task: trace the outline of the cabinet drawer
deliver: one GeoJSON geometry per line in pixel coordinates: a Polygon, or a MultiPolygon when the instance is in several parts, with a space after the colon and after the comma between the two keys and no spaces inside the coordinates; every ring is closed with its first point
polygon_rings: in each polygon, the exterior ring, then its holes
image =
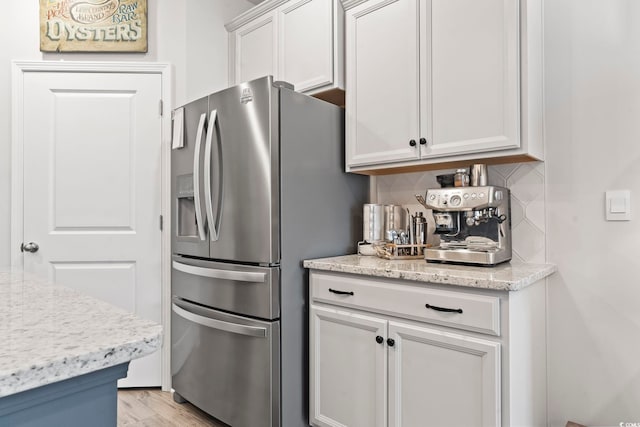
{"type": "Polygon", "coordinates": [[[498,336],[500,335],[500,297],[481,295],[463,292],[445,291],[427,287],[405,285],[398,281],[355,277],[337,274],[323,273],[312,271],[310,275],[311,297],[313,301],[321,302],[383,313],[393,316],[431,323],[498,336]]]}

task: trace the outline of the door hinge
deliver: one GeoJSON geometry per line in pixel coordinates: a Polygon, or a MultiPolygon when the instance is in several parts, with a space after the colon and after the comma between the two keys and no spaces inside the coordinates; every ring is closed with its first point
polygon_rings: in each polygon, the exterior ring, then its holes
{"type": "Polygon", "coordinates": [[[159,100],[159,111],[160,117],[163,117],[163,100],[161,100],[163,99],[159,100]]]}
{"type": "Polygon", "coordinates": [[[163,229],[163,217],[164,216],[160,215],[159,220],[159,227],[162,232],[163,229]]]}

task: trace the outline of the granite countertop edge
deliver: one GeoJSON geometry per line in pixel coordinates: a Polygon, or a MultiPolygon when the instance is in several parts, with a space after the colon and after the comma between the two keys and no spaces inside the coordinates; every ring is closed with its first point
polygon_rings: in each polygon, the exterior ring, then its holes
{"type": "Polygon", "coordinates": [[[162,345],[161,326],[158,333],[152,336],[120,345],[101,349],[91,352],[73,355],[56,360],[22,366],[12,371],[0,372],[0,398],[79,376],[115,366],[146,356],[158,350],[162,345]]]}
{"type": "Polygon", "coordinates": [[[163,329],[161,325],[153,321],[141,318],[127,311],[83,294],[67,287],[57,285],[15,269],[0,268],[0,339],[4,343],[0,350],[0,398],[119,365],[149,355],[162,347],[163,329]]]}
{"type": "Polygon", "coordinates": [[[407,260],[387,260],[373,256],[351,255],[333,257],[306,260],[302,263],[305,268],[316,270],[337,272],[376,277],[397,279],[422,282],[476,288],[506,291],[516,291],[521,290],[547,277],[558,270],[555,264],[536,264],[513,261],[492,267],[482,267],[447,264],[436,264],[426,263],[425,259],[407,260]]]}

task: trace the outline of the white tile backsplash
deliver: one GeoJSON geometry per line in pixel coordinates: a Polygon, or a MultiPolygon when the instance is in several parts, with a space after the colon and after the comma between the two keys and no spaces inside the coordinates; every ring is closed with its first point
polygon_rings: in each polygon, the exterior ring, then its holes
{"type": "MultiPolygon", "coordinates": [[[[544,183],[545,179],[543,162],[522,163],[488,166],[488,178],[489,184],[511,188],[512,220],[513,258],[527,262],[538,263],[544,263],[546,258],[545,245],[545,234],[546,230],[545,219],[544,183]]],[[[437,175],[454,172],[454,170],[445,170],[381,176],[375,178],[375,193],[379,204],[398,204],[403,205],[412,211],[425,210],[416,202],[415,195],[420,194],[424,195],[427,188],[435,188],[440,187],[436,180],[437,175]]]]}

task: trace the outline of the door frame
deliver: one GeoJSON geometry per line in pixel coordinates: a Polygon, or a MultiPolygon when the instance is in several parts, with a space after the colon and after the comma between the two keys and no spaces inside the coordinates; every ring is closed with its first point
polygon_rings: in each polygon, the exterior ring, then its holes
{"type": "Polygon", "coordinates": [[[11,267],[22,269],[24,256],[18,249],[23,238],[24,226],[23,220],[24,184],[23,176],[24,170],[24,135],[22,125],[24,118],[24,77],[26,73],[50,72],[69,73],[81,72],[88,73],[159,74],[161,78],[161,103],[158,108],[163,110],[161,118],[161,189],[160,214],[164,218],[161,239],[161,315],[163,331],[163,343],[161,351],[161,383],[163,391],[171,391],[170,354],[170,312],[171,242],[169,229],[171,224],[170,193],[171,116],[170,112],[173,106],[171,82],[172,78],[171,65],[167,63],[144,62],[110,62],[68,61],[63,62],[43,61],[12,61],[12,65],[11,174],[11,267]]]}

